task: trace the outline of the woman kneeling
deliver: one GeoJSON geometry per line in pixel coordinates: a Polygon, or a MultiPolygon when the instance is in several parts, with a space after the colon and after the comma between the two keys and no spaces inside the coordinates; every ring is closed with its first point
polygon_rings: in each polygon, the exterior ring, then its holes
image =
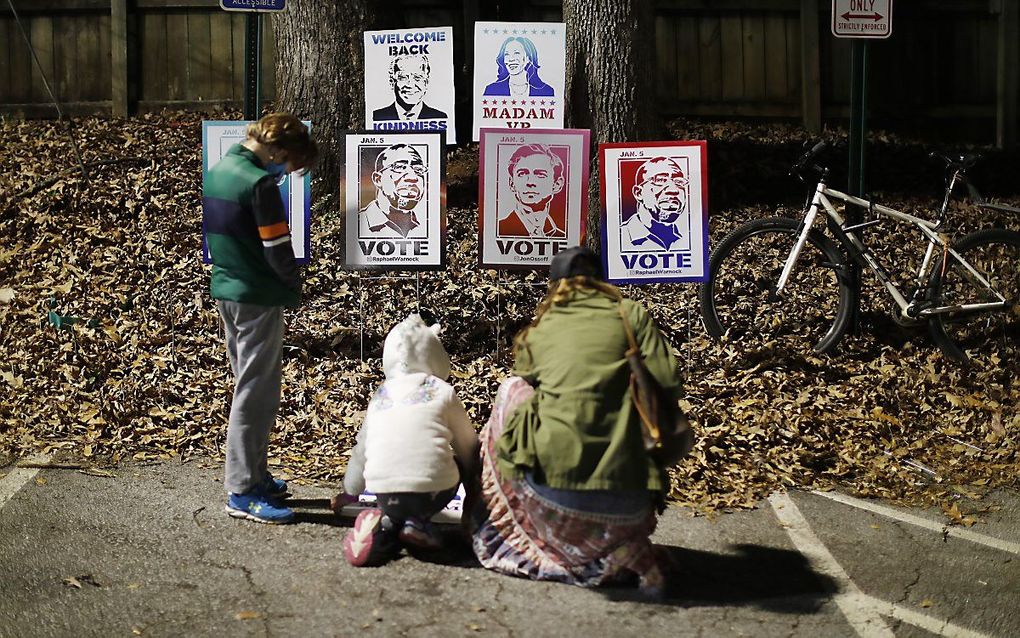
{"type": "Polygon", "coordinates": [[[626,315],[651,375],[673,396],[678,396],[679,384],[672,350],[645,310],[602,280],[600,265],[592,251],[578,247],[558,254],[551,264],[549,293],[537,308],[536,317],[515,339],[513,375],[499,387],[491,417],[480,435],[481,486],[478,502],[467,514],[475,553],[485,567],[512,575],[591,586],[618,582],[629,574],[637,574],[642,590],[661,594],[664,575],[649,537],[656,527],[656,512],[669,488],[668,475],[647,455],[629,386],[630,370],[624,354],[629,346],[620,310],[626,315]]]}

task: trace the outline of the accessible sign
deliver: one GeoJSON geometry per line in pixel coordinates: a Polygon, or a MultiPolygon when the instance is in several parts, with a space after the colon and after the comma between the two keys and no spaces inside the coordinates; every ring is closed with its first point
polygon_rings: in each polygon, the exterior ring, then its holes
{"type": "Polygon", "coordinates": [[[220,0],[220,6],[223,10],[232,11],[257,12],[266,12],[283,11],[286,7],[286,0],[220,0]]]}

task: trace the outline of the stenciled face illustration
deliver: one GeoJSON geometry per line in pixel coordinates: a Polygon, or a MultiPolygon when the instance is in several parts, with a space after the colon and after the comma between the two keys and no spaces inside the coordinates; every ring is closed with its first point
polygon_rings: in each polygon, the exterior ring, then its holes
{"type": "Polygon", "coordinates": [[[520,42],[512,41],[505,48],[503,57],[503,61],[506,68],[510,75],[516,76],[526,70],[530,62],[523,46],[520,42]]]}
{"type": "Polygon", "coordinates": [[[425,190],[424,185],[427,168],[418,152],[410,147],[391,148],[383,151],[379,165],[380,169],[372,173],[372,181],[378,191],[384,195],[393,207],[402,210],[410,210],[416,207],[423,197],[425,190]]]}
{"type": "Polygon", "coordinates": [[[657,158],[643,164],[638,170],[638,177],[643,180],[634,186],[633,193],[639,205],[650,211],[656,221],[665,224],[673,224],[685,210],[687,203],[687,189],[688,182],[681,169],[673,160],[665,158],[657,158]]]}
{"type": "Polygon", "coordinates": [[[562,176],[556,178],[552,160],[544,154],[537,153],[521,158],[512,169],[510,180],[511,189],[519,202],[527,208],[534,210],[539,210],[547,206],[554,195],[560,192],[565,184],[562,176]]]}
{"type": "Polygon", "coordinates": [[[425,60],[420,57],[407,57],[396,60],[392,69],[391,82],[396,98],[407,107],[412,107],[423,100],[427,89],[429,73],[425,60]]]}

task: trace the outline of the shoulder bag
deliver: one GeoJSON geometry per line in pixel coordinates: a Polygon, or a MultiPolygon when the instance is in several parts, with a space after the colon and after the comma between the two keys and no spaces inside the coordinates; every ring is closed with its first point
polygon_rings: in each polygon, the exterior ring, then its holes
{"type": "Polygon", "coordinates": [[[624,353],[631,371],[630,382],[631,396],[641,424],[644,446],[648,454],[662,467],[672,466],[687,455],[693,446],[694,440],[688,419],[680,409],[677,403],[647,369],[643,356],[636,341],[622,304],[618,307],[630,348],[624,353]]]}

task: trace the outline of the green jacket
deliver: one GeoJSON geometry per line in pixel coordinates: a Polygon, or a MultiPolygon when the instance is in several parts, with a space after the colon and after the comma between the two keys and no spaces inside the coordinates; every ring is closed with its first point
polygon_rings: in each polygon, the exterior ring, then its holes
{"type": "MultiPolygon", "coordinates": [[[[581,490],[663,490],[668,483],[661,468],[645,453],[637,414],[633,408],[629,384],[630,370],[624,355],[628,344],[617,302],[598,292],[578,292],[567,304],[551,307],[526,335],[526,348],[518,348],[513,372],[537,387],[531,401],[518,407],[509,417],[497,446],[499,467],[502,473],[520,478],[530,468],[540,482],[554,488],[581,490]]],[[[677,398],[680,390],[672,349],[641,305],[625,299],[622,303],[650,373],[677,398]]]]}
{"type": "Polygon", "coordinates": [[[213,298],[267,306],[296,306],[300,301],[301,280],[291,243],[285,208],[274,178],[268,174],[255,154],[239,144],[233,146],[221,160],[210,169],[203,182],[203,228],[206,242],[212,261],[211,293],[213,298]]]}

